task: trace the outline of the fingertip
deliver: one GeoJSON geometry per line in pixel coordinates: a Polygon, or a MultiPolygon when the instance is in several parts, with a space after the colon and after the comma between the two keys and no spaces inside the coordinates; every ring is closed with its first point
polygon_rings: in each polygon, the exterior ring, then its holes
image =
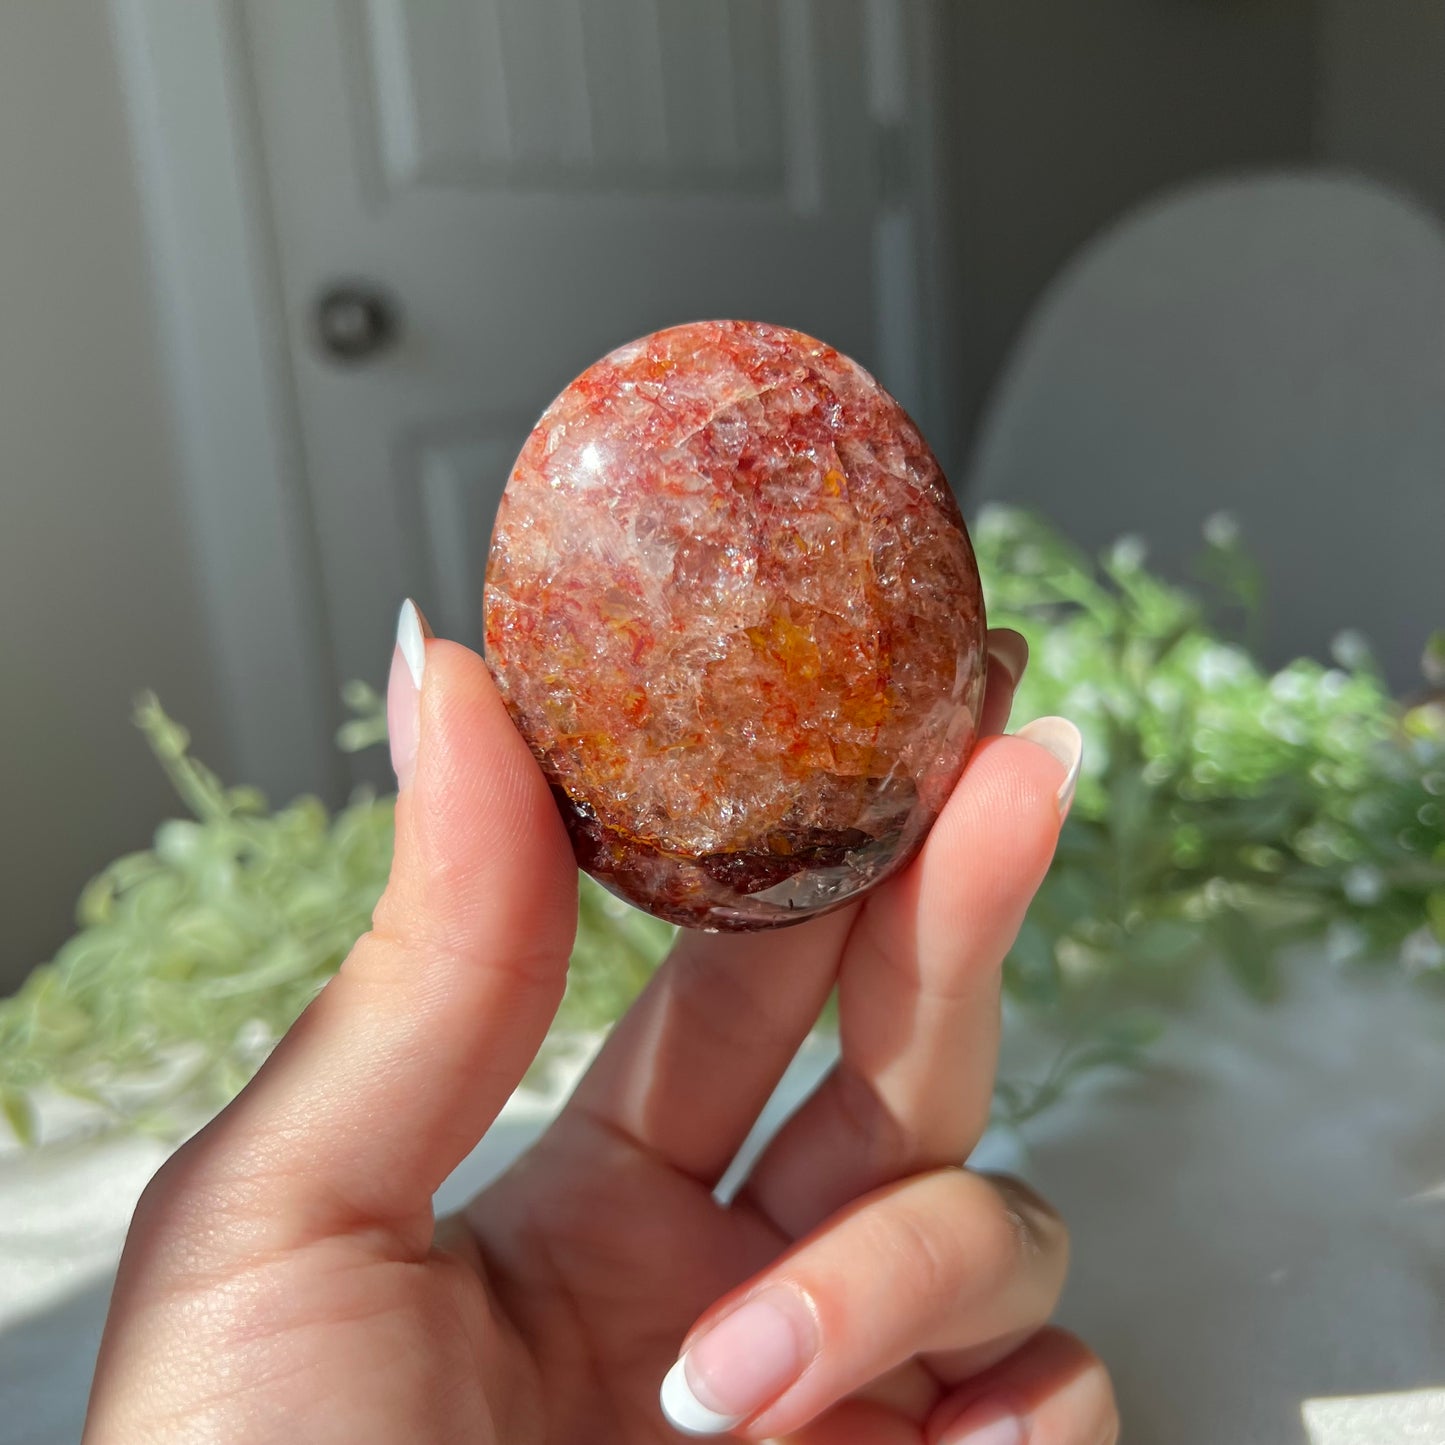
{"type": "Polygon", "coordinates": [[[1037,743],[1013,734],[982,739],[932,830],[916,866],[917,903],[944,933],[963,928],[976,936],[982,928],[1014,929],[1052,861],[1062,823],[1058,794],[1067,771],[1055,755],[1037,743]]]}
{"type": "Polygon", "coordinates": [[[426,642],[418,744],[411,784],[398,798],[396,855],[391,885],[378,917],[387,909],[406,911],[406,926],[394,930],[413,933],[420,919],[470,937],[483,927],[493,933],[514,925],[544,947],[570,949],[570,933],[575,927],[575,864],[566,834],[543,773],[511,719],[484,660],[476,652],[446,639],[426,642]]]}
{"type": "Polygon", "coordinates": [[[1046,716],[1033,721],[1018,730],[1015,736],[1042,748],[1065,768],[1056,790],[1056,802],[1061,815],[1066,814],[1073,797],[1082,761],[1084,745],[1082,734],[1076,725],[1067,719],[1059,716],[1046,716]]]}
{"type": "MultiPolygon", "coordinates": [[[[1024,837],[1036,835],[1047,840],[1051,851],[1060,823],[1058,796],[1068,771],[1055,752],[1031,738],[1014,734],[983,738],[978,744],[934,828],[934,834],[950,851],[1011,845],[1024,837]]],[[[937,846],[931,834],[929,846],[937,846]]]]}
{"type": "Polygon", "coordinates": [[[1026,669],[1029,655],[1028,643],[1022,634],[1010,629],[999,628],[989,630],[986,644],[988,663],[984,700],[980,711],[979,736],[984,737],[1000,734],[1006,728],[1017,688],[1026,669]]]}
{"type": "Polygon", "coordinates": [[[1021,632],[1007,628],[990,628],[987,634],[986,644],[991,670],[996,664],[1006,674],[1011,689],[1016,689],[1023,677],[1030,655],[1027,639],[1021,632]]]}

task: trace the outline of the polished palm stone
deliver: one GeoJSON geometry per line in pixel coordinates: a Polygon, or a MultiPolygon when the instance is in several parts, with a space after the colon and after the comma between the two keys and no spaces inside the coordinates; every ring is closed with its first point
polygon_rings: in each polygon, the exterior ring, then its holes
{"type": "Polygon", "coordinates": [[[974,556],[954,498],[933,454],[903,409],[857,364],[822,342],[778,326],[728,321],[677,326],[624,346],[590,367],[551,404],[522,449],[500,503],[485,580],[487,658],[510,713],[549,778],[582,867],[615,893],[660,917],[688,926],[736,931],[788,923],[843,905],[908,862],[949,794],[975,739],[985,675],[983,606],[974,556]]]}

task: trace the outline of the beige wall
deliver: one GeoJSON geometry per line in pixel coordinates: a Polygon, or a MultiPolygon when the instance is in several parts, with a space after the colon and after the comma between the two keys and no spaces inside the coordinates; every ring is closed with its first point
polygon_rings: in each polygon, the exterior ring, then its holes
{"type": "Polygon", "coordinates": [[[173,808],[168,790],[129,722],[130,696],[143,685],[156,688],[214,762],[224,766],[175,467],[169,441],[139,213],[105,5],[96,0],[0,4],[0,810],[1,990],[9,988],[67,934],[74,894],[96,867],[122,851],[145,845],[155,822],[173,808]]]}
{"type": "Polygon", "coordinates": [[[1435,0],[1319,0],[1319,75],[1316,138],[1320,157],[1401,187],[1445,218],[1445,6],[1435,0]]]}
{"type": "Polygon", "coordinates": [[[1017,331],[1045,285],[1082,245],[1139,201],[1184,180],[1248,166],[1301,164],[1311,154],[1315,77],[1316,16],[1314,0],[1250,0],[1250,4],[1105,0],[1063,4],[1055,0],[972,0],[949,8],[954,83],[948,136],[956,178],[957,334],[965,427],[976,421],[1017,331]]]}

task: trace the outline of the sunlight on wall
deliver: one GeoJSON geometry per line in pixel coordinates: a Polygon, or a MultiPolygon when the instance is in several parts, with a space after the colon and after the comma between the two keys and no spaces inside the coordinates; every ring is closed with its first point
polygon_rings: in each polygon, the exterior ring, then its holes
{"type": "Polygon", "coordinates": [[[1420,1391],[1352,1397],[1335,1397],[1306,1400],[1300,1408],[1310,1445],[1429,1445],[1445,1439],[1445,1388],[1420,1391]]]}

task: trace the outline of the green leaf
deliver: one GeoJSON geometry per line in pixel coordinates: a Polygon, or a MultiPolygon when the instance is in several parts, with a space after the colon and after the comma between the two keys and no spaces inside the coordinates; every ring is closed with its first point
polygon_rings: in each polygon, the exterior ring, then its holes
{"type": "Polygon", "coordinates": [[[30,1147],[35,1144],[37,1136],[37,1119],[32,1102],[28,1095],[15,1086],[0,1088],[0,1108],[11,1130],[22,1145],[30,1147]]]}
{"type": "Polygon", "coordinates": [[[1215,921],[1215,932],[1221,943],[1223,960],[1229,972],[1245,991],[1260,1002],[1273,1002],[1278,998],[1280,981],[1276,954],[1266,934],[1242,914],[1230,913],[1215,921]]]}

